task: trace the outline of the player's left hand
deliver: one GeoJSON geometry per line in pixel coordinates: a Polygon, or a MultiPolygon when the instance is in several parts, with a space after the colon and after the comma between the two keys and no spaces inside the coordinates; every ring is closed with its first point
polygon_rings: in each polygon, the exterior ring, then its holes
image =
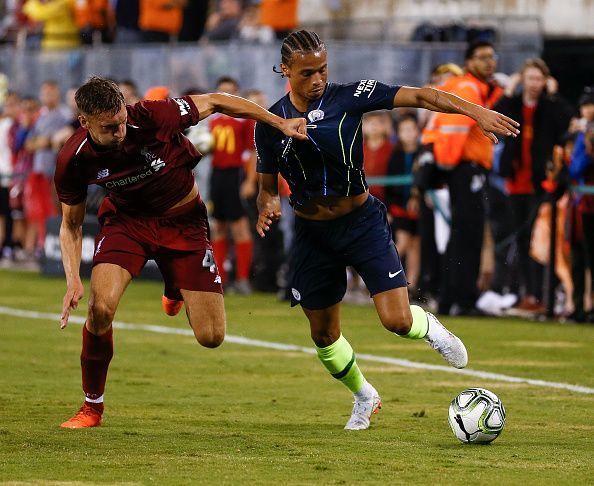
{"type": "Polygon", "coordinates": [[[270,229],[272,223],[279,220],[282,216],[280,200],[278,196],[270,198],[270,199],[259,213],[258,220],[256,224],[256,230],[260,237],[264,238],[266,234],[270,229]]]}
{"type": "Polygon", "coordinates": [[[79,301],[82,299],[84,292],[84,288],[81,281],[79,280],[68,286],[66,293],[63,299],[62,311],[60,319],[60,329],[64,329],[67,325],[70,314],[71,311],[77,309],[79,301]]]}
{"type": "Polygon", "coordinates": [[[280,123],[279,129],[286,135],[290,137],[294,138],[298,140],[308,140],[307,135],[307,127],[306,129],[307,122],[305,118],[294,118],[290,119],[283,119],[280,123]]]}
{"type": "Polygon", "coordinates": [[[504,136],[511,136],[516,137],[520,132],[518,128],[520,124],[514,120],[500,113],[488,109],[482,108],[479,115],[476,120],[483,133],[495,143],[499,143],[496,134],[504,136]]]}

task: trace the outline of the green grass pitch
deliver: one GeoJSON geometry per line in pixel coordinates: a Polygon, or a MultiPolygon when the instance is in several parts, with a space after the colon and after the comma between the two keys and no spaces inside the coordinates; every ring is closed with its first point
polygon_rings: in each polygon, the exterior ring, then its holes
{"type": "MultiPolygon", "coordinates": [[[[115,353],[108,378],[104,425],[95,429],[71,431],[58,428],[82,403],[79,362],[81,325],[73,324],[61,332],[57,321],[10,316],[0,310],[0,483],[103,484],[107,483],[164,484],[352,484],[594,484],[594,394],[403,367],[361,360],[360,368],[381,393],[384,405],[368,431],[348,432],[341,430],[351,411],[351,397],[341,384],[332,380],[313,355],[227,343],[215,350],[202,349],[191,336],[122,329],[115,330],[115,353]],[[448,404],[456,394],[468,386],[480,386],[496,392],[506,405],[507,423],[503,434],[490,446],[463,445],[454,438],[447,423],[448,404]]],[[[508,319],[443,319],[444,323],[463,339],[469,351],[471,369],[594,388],[594,326],[534,323],[508,319]]],[[[265,294],[247,297],[227,296],[228,335],[311,347],[308,327],[302,312],[265,294]]],[[[343,332],[358,353],[402,358],[430,364],[446,364],[427,344],[399,339],[383,330],[373,308],[343,306],[343,332]]],[[[43,312],[60,313],[65,281],[0,270],[0,306],[43,312]]],[[[169,319],[160,309],[161,285],[149,282],[132,282],[115,317],[124,322],[153,324],[188,329],[184,315],[169,319]]],[[[75,315],[83,317],[87,296],[75,315]]]]}

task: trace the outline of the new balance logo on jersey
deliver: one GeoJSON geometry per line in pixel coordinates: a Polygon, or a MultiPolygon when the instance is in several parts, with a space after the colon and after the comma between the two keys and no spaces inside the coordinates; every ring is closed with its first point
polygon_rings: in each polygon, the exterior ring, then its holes
{"type": "Polygon", "coordinates": [[[154,170],[156,172],[158,171],[165,166],[165,162],[161,159],[160,158],[156,159],[151,162],[151,166],[154,170]]]}
{"type": "Polygon", "coordinates": [[[101,179],[105,178],[109,176],[109,170],[107,169],[103,169],[99,171],[98,170],[97,179],[101,179]]]}
{"type": "Polygon", "coordinates": [[[370,93],[366,96],[369,98],[373,92],[376,86],[377,81],[375,80],[361,80],[353,96],[356,97],[360,97],[360,95],[366,93],[370,93]]]}
{"type": "Polygon", "coordinates": [[[190,110],[190,106],[188,102],[186,100],[179,98],[174,98],[174,100],[177,104],[179,108],[180,111],[180,115],[183,116],[189,114],[190,110]]]}

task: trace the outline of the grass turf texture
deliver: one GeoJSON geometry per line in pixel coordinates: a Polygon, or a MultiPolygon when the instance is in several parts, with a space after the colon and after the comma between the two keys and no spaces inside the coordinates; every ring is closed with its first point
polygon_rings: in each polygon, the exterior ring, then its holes
{"type": "MultiPolygon", "coordinates": [[[[57,322],[0,316],[0,481],[51,482],[193,484],[300,483],[349,484],[357,482],[390,483],[461,483],[592,484],[594,437],[594,395],[486,380],[433,371],[416,370],[361,361],[359,366],[382,395],[384,406],[368,431],[350,433],[342,430],[351,410],[351,398],[347,390],[328,376],[314,356],[296,352],[282,352],[227,343],[217,350],[202,349],[191,336],[167,335],[131,330],[115,330],[115,355],[108,378],[104,426],[96,429],[73,431],[58,429],[58,424],[70,416],[81,403],[79,359],[81,339],[79,324],[60,332],[57,322]],[[491,446],[467,446],[456,441],[447,424],[447,409],[452,397],[468,386],[482,386],[499,394],[507,409],[507,425],[502,435],[491,446]]],[[[443,319],[464,341],[469,349],[470,368],[506,374],[594,387],[594,327],[502,319],[443,319]]],[[[308,327],[302,313],[266,294],[247,297],[227,296],[228,333],[259,339],[310,346],[308,327]]],[[[412,342],[389,335],[380,325],[373,309],[343,306],[343,331],[356,351],[443,365],[443,360],[423,342],[412,342]]],[[[60,279],[0,271],[0,305],[43,312],[59,313],[65,285],[60,279]]],[[[116,316],[119,321],[148,323],[188,328],[184,315],[169,319],[160,309],[161,285],[148,282],[134,282],[128,289],[116,316]]],[[[84,315],[86,296],[76,315],[84,315]]]]}

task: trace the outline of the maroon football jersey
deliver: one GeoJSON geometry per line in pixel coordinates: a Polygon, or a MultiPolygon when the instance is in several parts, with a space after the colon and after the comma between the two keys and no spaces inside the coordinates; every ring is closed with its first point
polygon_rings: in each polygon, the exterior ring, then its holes
{"type": "Polygon", "coordinates": [[[86,200],[87,185],[96,184],[105,188],[112,203],[119,209],[131,214],[154,216],[161,214],[181,200],[190,192],[194,184],[193,169],[202,156],[181,132],[199,121],[199,112],[189,96],[159,101],[144,101],[126,107],[128,115],[126,136],[120,147],[106,151],[96,147],[86,129],[80,128],[72,135],[59,153],[55,175],[55,185],[60,201],[71,206],[86,200]]]}

